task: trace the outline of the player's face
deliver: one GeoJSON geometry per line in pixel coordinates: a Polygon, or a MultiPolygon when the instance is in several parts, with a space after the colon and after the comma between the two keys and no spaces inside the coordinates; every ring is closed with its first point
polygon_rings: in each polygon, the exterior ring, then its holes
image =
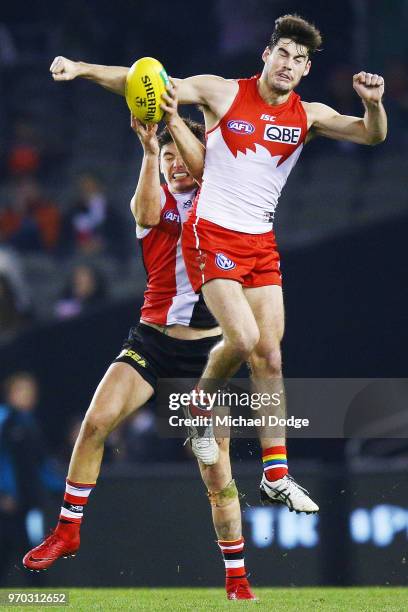
{"type": "Polygon", "coordinates": [[[174,143],[168,143],[162,147],[160,154],[160,168],[162,173],[171,192],[180,193],[191,191],[195,186],[195,181],[187,169],[174,143]]]}
{"type": "Polygon", "coordinates": [[[309,72],[311,63],[308,57],[307,48],[296,43],[290,39],[285,38],[281,38],[271,50],[268,46],[265,50],[262,57],[265,64],[263,72],[263,76],[271,90],[275,91],[282,94],[288,93],[294,89],[298,84],[303,76],[306,76],[309,72]]]}

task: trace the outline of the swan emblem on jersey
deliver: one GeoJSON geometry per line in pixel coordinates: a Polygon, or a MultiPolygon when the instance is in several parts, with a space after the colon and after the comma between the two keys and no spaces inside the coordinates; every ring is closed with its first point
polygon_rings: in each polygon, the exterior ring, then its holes
{"type": "Polygon", "coordinates": [[[218,267],[223,270],[226,271],[234,269],[236,266],[235,262],[234,262],[225,255],[222,253],[217,253],[216,255],[215,262],[218,267]]]}

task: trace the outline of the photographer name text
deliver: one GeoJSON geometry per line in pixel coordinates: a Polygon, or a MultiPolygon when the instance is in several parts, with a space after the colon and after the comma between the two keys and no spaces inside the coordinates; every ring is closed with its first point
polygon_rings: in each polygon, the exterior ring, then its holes
{"type": "Polygon", "coordinates": [[[309,426],[309,419],[303,418],[296,418],[293,416],[286,418],[279,417],[272,415],[264,415],[253,418],[247,418],[240,415],[235,417],[230,415],[218,416],[198,416],[190,418],[176,415],[169,416],[169,424],[173,427],[208,427],[210,426],[217,427],[287,427],[297,429],[309,426]]]}

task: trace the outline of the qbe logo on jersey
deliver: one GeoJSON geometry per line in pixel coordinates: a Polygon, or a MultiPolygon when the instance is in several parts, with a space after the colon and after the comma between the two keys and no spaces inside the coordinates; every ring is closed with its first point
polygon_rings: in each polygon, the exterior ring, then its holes
{"type": "Polygon", "coordinates": [[[282,126],[270,124],[265,125],[264,140],[286,144],[293,145],[297,145],[300,139],[302,130],[298,127],[282,126]]]}
{"type": "Polygon", "coordinates": [[[216,255],[215,262],[217,266],[221,269],[225,271],[233,270],[236,266],[235,262],[234,262],[225,255],[222,253],[217,253],[216,255]]]}

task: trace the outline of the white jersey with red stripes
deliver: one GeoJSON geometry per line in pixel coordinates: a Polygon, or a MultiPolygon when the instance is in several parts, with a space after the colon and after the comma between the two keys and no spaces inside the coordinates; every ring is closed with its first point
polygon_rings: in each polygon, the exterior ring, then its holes
{"type": "Polygon", "coordinates": [[[141,310],[141,319],[147,322],[163,325],[178,324],[201,328],[210,328],[218,325],[206,306],[202,296],[194,292],[188,278],[181,249],[181,228],[191,209],[196,194],[196,190],[187,193],[177,194],[172,194],[166,185],[161,185],[161,214],[159,224],[152,228],[143,228],[137,225],[136,232],[140,242],[144,264],[147,276],[147,284],[144,296],[144,303],[141,310]]]}
{"type": "Polygon", "coordinates": [[[291,92],[287,101],[279,105],[269,105],[260,96],[257,85],[258,77],[238,80],[239,90],[229,110],[216,126],[207,132],[206,156],[202,187],[195,210],[196,217],[206,219],[223,227],[237,231],[256,234],[266,233],[272,229],[275,210],[283,187],[302,150],[307,131],[307,118],[298,94],[291,92]]]}

